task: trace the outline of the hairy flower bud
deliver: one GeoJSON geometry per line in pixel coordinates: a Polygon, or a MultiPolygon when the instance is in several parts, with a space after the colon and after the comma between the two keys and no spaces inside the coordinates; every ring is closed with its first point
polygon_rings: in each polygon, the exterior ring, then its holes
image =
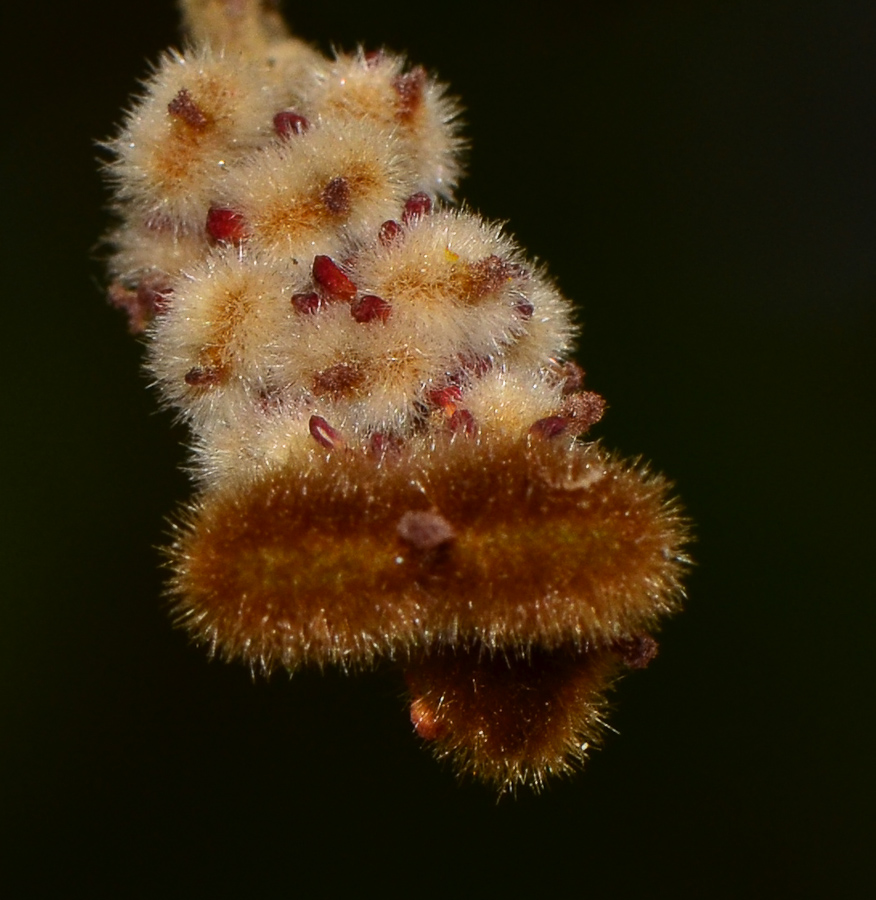
{"type": "Polygon", "coordinates": [[[406,671],[414,728],[461,770],[506,789],[566,771],[580,762],[600,732],[604,692],[619,671],[646,666],[657,649],[650,632],[680,604],[687,529],[663,479],[579,439],[603,416],[605,400],[584,386],[584,370],[569,360],[575,335],[571,304],[503,228],[451,203],[461,173],[458,105],[424,69],[388,52],[341,54],[329,60],[287,33],[278,16],[260,0],[182,0],[193,48],[163,57],[109,148],[117,223],[110,235],[110,302],[128,314],[130,330],[147,336],[147,365],[162,399],[191,429],[197,494],[179,520],[169,553],[176,620],[211,651],[262,670],[331,664],[353,670],[387,657],[406,671]]]}

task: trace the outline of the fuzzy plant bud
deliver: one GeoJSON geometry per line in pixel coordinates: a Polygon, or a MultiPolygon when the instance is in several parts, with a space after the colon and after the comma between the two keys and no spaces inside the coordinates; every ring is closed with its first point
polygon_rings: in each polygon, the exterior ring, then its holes
{"type": "Polygon", "coordinates": [[[178,519],[170,554],[176,622],[213,652],[261,670],[332,664],[353,671],[387,659],[405,672],[414,731],[459,770],[506,789],[570,771],[599,740],[606,692],[620,672],[645,666],[657,651],[652,633],[681,600],[687,527],[663,479],[582,438],[605,412],[603,397],[585,387],[584,371],[570,359],[575,336],[571,304],[505,229],[452,202],[461,171],[458,105],[426,70],[384,50],[324,57],[287,33],[276,13],[258,0],[186,0],[182,3],[190,50],[165,54],[107,149],[117,222],[109,234],[110,302],[128,314],[130,331],[145,335],[148,369],[161,398],[190,427],[196,494],[178,519]]]}

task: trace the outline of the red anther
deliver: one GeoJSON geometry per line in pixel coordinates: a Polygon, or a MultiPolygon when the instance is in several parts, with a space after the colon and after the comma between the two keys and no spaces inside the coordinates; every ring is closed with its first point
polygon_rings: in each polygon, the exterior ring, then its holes
{"type": "Polygon", "coordinates": [[[432,405],[439,408],[449,417],[453,415],[457,410],[458,405],[462,399],[462,391],[457,385],[448,385],[441,388],[437,388],[427,392],[426,397],[427,401],[432,405]]]}
{"type": "Polygon", "coordinates": [[[411,721],[419,737],[428,741],[439,740],[446,732],[446,726],[437,716],[434,709],[430,705],[425,698],[420,697],[412,700],[410,710],[411,721]]]}
{"type": "Polygon", "coordinates": [[[214,241],[228,243],[239,244],[246,236],[246,221],[241,214],[229,208],[211,207],[207,213],[206,228],[209,235],[214,241]]]}
{"type": "Polygon", "coordinates": [[[381,48],[376,50],[369,50],[364,53],[364,60],[368,68],[375,68],[382,62],[385,56],[384,52],[381,48]]]}
{"type": "Polygon", "coordinates": [[[329,256],[323,255],[317,255],[314,259],[312,269],[313,279],[329,299],[351,301],[356,297],[357,287],[329,256]]]}
{"type": "Polygon", "coordinates": [[[378,235],[378,239],[382,245],[387,246],[393,242],[401,232],[401,225],[397,222],[393,220],[386,220],[380,227],[378,235]]]}
{"type": "Polygon", "coordinates": [[[473,416],[470,411],[463,409],[457,409],[448,420],[448,426],[453,433],[462,433],[470,437],[477,435],[477,426],[473,416]]]}
{"type": "Polygon", "coordinates": [[[351,312],[354,319],[360,323],[366,323],[378,319],[383,322],[386,322],[390,315],[392,309],[391,304],[380,297],[375,295],[364,295],[354,302],[351,307],[351,312]]]}
{"type": "Polygon", "coordinates": [[[570,430],[571,419],[565,416],[553,415],[538,420],[529,428],[529,433],[538,438],[543,439],[550,439],[566,433],[570,430]]]}
{"type": "Polygon", "coordinates": [[[571,394],[576,393],[582,389],[584,384],[585,373],[582,367],[573,361],[568,361],[560,364],[559,372],[562,379],[562,390],[563,394],[571,394]]]}
{"type": "Polygon", "coordinates": [[[345,447],[345,442],[339,432],[330,426],[322,416],[312,415],[309,421],[309,429],[312,436],[319,444],[328,449],[338,449],[345,447]]]}
{"type": "Polygon", "coordinates": [[[534,311],[533,305],[527,301],[521,301],[515,305],[515,311],[520,318],[527,319],[531,319],[534,311]]]}
{"type": "Polygon", "coordinates": [[[303,314],[310,314],[314,313],[319,309],[321,302],[319,295],[315,292],[302,292],[293,294],[291,298],[291,303],[296,312],[303,314]]]}
{"type": "Polygon", "coordinates": [[[437,510],[411,510],[403,514],[397,525],[397,533],[402,540],[419,550],[432,550],[455,540],[456,532],[452,525],[437,510]]]}
{"type": "Polygon", "coordinates": [[[400,120],[404,122],[408,121],[415,116],[422,102],[422,97],[426,81],[426,71],[420,66],[416,66],[408,72],[397,76],[393,80],[393,86],[398,96],[398,110],[397,115],[400,120]]]}
{"type": "Polygon", "coordinates": [[[432,201],[430,196],[424,192],[417,192],[409,197],[405,204],[402,217],[403,223],[408,224],[413,220],[429,214],[432,209],[432,201]]]}
{"type": "Polygon", "coordinates": [[[187,89],[182,88],[168,104],[167,108],[170,115],[183,122],[192,129],[196,131],[204,131],[210,123],[209,118],[199,105],[194,101],[187,89]]]}
{"type": "Polygon", "coordinates": [[[308,130],[310,126],[309,120],[305,117],[291,110],[284,110],[277,113],[273,118],[273,125],[276,133],[283,138],[288,138],[293,136],[302,134],[308,130]]]}
{"type": "Polygon", "coordinates": [[[217,384],[221,379],[221,373],[218,369],[211,367],[194,367],[188,371],[184,377],[185,383],[190,386],[197,387],[207,387],[217,384]]]}
{"type": "Polygon", "coordinates": [[[351,191],[349,182],[346,178],[339,176],[332,179],[323,190],[320,196],[323,204],[332,214],[340,216],[349,213],[351,206],[351,191]]]}

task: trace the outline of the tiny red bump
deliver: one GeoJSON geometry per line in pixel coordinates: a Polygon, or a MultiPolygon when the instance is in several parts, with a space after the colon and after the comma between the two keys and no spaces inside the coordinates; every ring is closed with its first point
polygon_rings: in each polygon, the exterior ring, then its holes
{"type": "Polygon", "coordinates": [[[303,314],[310,314],[314,313],[319,309],[321,302],[319,295],[315,292],[302,292],[293,294],[291,298],[291,303],[296,312],[303,314]]]}
{"type": "Polygon", "coordinates": [[[273,118],[273,125],[276,133],[283,138],[287,138],[302,134],[308,130],[310,126],[309,120],[305,117],[291,110],[284,110],[277,113],[273,118]]]}
{"type": "Polygon", "coordinates": [[[427,393],[426,398],[430,404],[443,410],[448,417],[453,415],[457,409],[457,405],[462,401],[462,391],[457,385],[449,385],[444,387],[431,390],[427,393]]]}
{"type": "Polygon", "coordinates": [[[184,379],[187,385],[195,387],[204,387],[211,386],[219,382],[221,377],[220,373],[217,369],[209,367],[194,367],[185,374],[184,379]]]}
{"type": "Polygon", "coordinates": [[[314,258],[312,270],[313,278],[316,283],[330,299],[351,301],[356,297],[357,287],[329,256],[323,255],[318,255],[314,258]]]}
{"type": "Polygon", "coordinates": [[[231,209],[219,207],[211,207],[207,213],[206,229],[209,235],[213,240],[218,242],[239,244],[246,236],[246,223],[244,217],[239,213],[231,209]]]}
{"type": "Polygon", "coordinates": [[[397,533],[403,541],[420,550],[432,550],[455,540],[456,532],[452,525],[437,510],[413,510],[404,513],[399,520],[397,527],[397,533]]]}
{"type": "Polygon", "coordinates": [[[385,55],[383,50],[379,49],[377,50],[370,50],[365,52],[364,56],[364,60],[368,68],[374,68],[380,64],[383,60],[385,55]]]}
{"type": "Polygon", "coordinates": [[[321,201],[330,212],[338,216],[348,214],[351,207],[351,191],[349,181],[345,178],[340,176],[331,179],[321,193],[321,201]]]}
{"type": "Polygon", "coordinates": [[[397,76],[393,80],[392,84],[398,96],[398,118],[402,121],[408,121],[416,114],[421,104],[423,92],[426,81],[426,73],[422,66],[416,66],[408,72],[397,76]]]}
{"type": "Polygon", "coordinates": [[[380,226],[378,238],[382,245],[387,246],[394,242],[401,231],[401,225],[397,222],[393,220],[387,220],[380,226]]]}
{"type": "Polygon", "coordinates": [[[527,301],[522,301],[515,305],[515,311],[522,319],[531,319],[534,311],[533,305],[527,301]]]}
{"type": "Polygon", "coordinates": [[[429,214],[432,209],[432,201],[429,195],[424,192],[417,192],[409,197],[405,204],[402,219],[405,224],[409,224],[413,220],[429,214]]]}
{"type": "Polygon", "coordinates": [[[411,721],[419,737],[428,741],[436,741],[446,734],[446,725],[438,719],[434,711],[425,699],[426,698],[416,698],[411,702],[410,713],[411,721]]]}
{"type": "Polygon", "coordinates": [[[172,116],[182,121],[193,130],[202,131],[206,129],[210,123],[209,118],[202,109],[193,99],[187,89],[182,88],[168,104],[167,109],[172,116]]]}
{"type": "Polygon", "coordinates": [[[570,424],[570,419],[565,416],[553,415],[538,420],[529,428],[529,433],[538,438],[547,439],[553,438],[568,432],[570,424]]]}
{"type": "Polygon", "coordinates": [[[462,433],[470,437],[477,435],[477,425],[471,412],[464,409],[457,409],[450,417],[448,421],[448,426],[453,433],[462,433]]]}
{"type": "Polygon", "coordinates": [[[351,307],[351,312],[354,319],[360,323],[366,323],[378,319],[383,322],[386,322],[390,315],[392,309],[391,304],[380,297],[375,295],[364,295],[353,303],[351,307]]]}
{"type": "Polygon", "coordinates": [[[309,426],[310,433],[319,444],[328,449],[342,448],[345,443],[340,433],[329,425],[327,421],[321,416],[314,415],[310,417],[309,426]]]}

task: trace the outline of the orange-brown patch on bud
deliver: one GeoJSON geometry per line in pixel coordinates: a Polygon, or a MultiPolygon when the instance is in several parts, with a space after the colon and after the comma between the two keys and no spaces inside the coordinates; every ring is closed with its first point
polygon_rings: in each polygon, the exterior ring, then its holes
{"type": "Polygon", "coordinates": [[[481,647],[447,649],[415,660],[405,671],[411,698],[411,718],[420,737],[433,742],[437,756],[451,759],[458,771],[495,784],[504,791],[525,783],[539,789],[548,775],[568,772],[582,762],[589,747],[599,740],[604,708],[603,696],[617,667],[613,653],[599,651],[577,652],[569,647],[550,652],[537,649],[522,658],[488,654],[481,647]]]}
{"type": "Polygon", "coordinates": [[[366,373],[362,366],[354,363],[341,362],[314,374],[312,381],[312,390],[315,396],[320,397],[326,396],[335,399],[355,394],[361,389],[365,381],[366,373]]]}
{"type": "Polygon", "coordinates": [[[464,302],[471,304],[476,304],[486,297],[497,292],[507,285],[517,275],[519,267],[495,254],[491,255],[475,262],[459,267],[456,279],[459,297],[464,302]]]}
{"type": "Polygon", "coordinates": [[[248,203],[246,211],[251,232],[255,240],[268,246],[278,247],[304,240],[313,239],[349,220],[354,213],[358,203],[383,191],[386,181],[386,174],[379,166],[364,159],[318,185],[296,194],[281,194],[258,206],[248,203]]]}

